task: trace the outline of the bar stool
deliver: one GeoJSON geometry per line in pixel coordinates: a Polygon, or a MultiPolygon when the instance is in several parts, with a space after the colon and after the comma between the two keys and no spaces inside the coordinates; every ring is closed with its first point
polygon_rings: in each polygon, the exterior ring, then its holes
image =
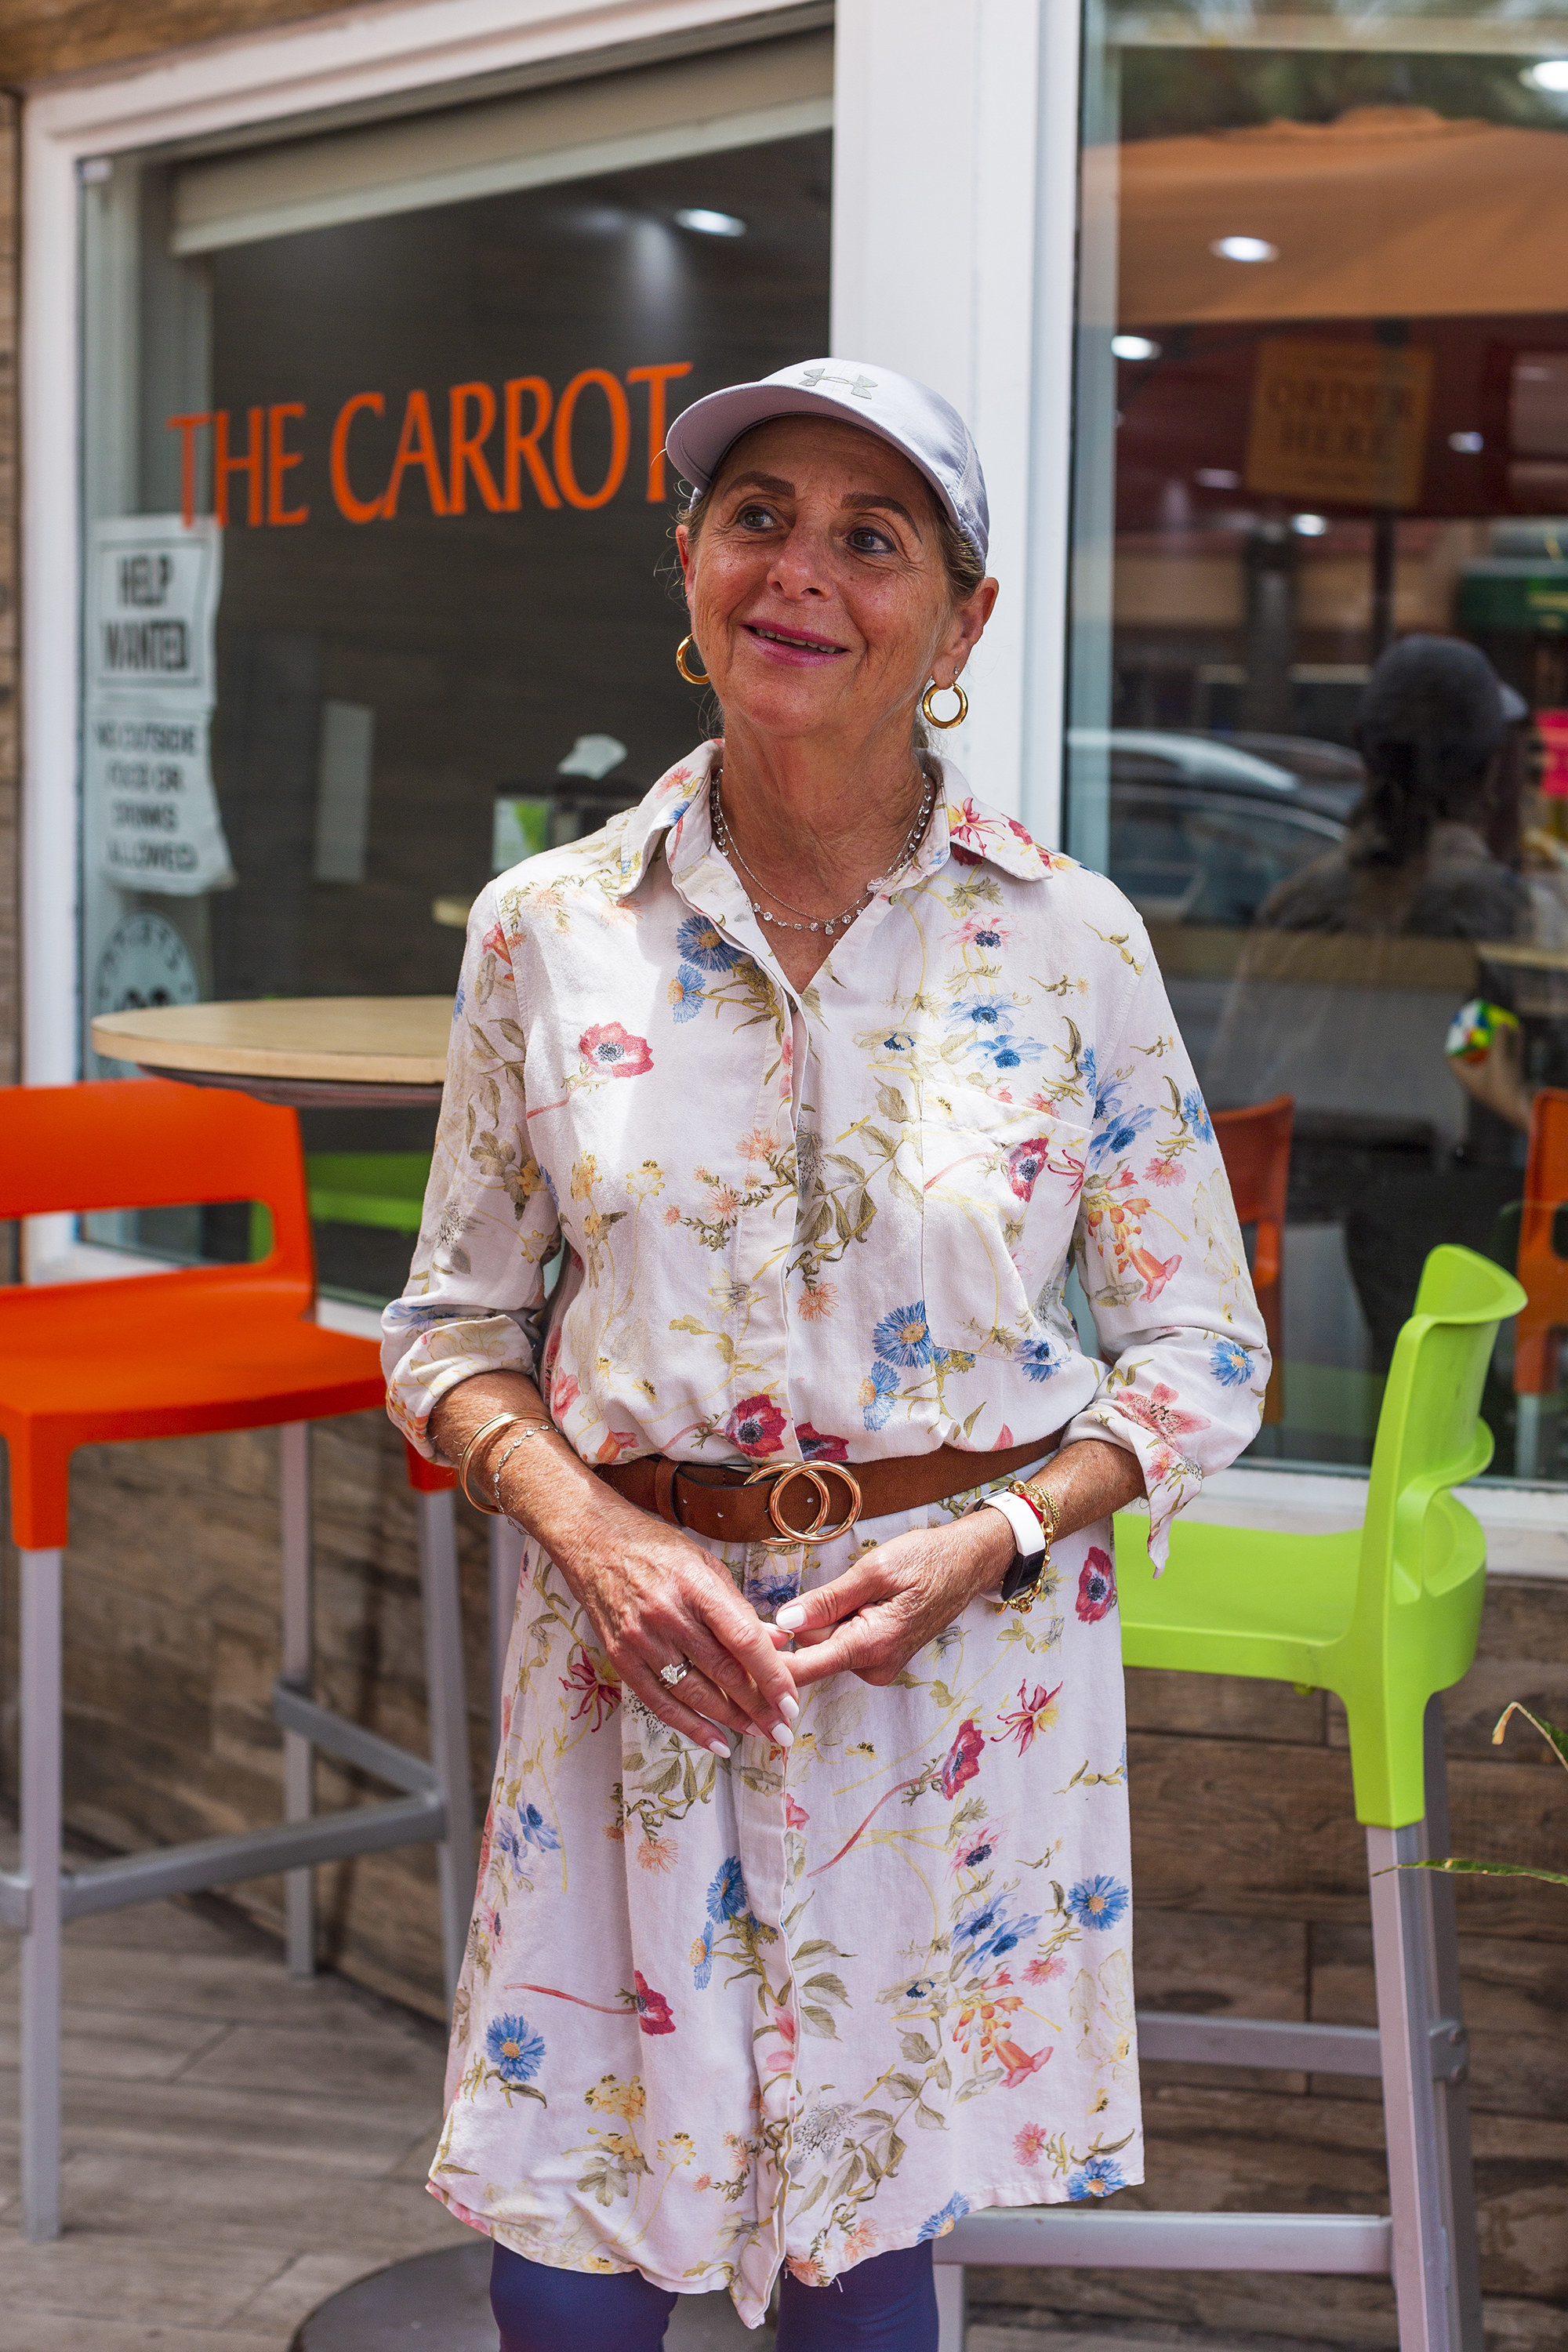
{"type": "Polygon", "coordinates": [[[258,1264],[195,1266],[129,1279],[0,1290],[0,1429],[10,1452],[13,1533],[20,1556],[21,1870],[0,1874],[0,1922],[21,1932],[23,2226],[33,2242],[59,2234],[61,1927],[65,1919],[284,1872],[289,1965],[299,1975],[314,1969],[311,1866],[416,1842],[438,1845],[445,1975],[450,1999],[464,1948],[474,1885],[473,1828],[451,1476],[409,1456],[417,1494],[431,1759],[418,1758],[317,1705],[311,1696],[311,1570],[309,1423],[383,1406],[384,1387],[374,1344],[315,1325],[313,1255],[297,1117],[233,1092],[142,1079],[0,1091],[0,1219],[230,1201],[259,1202],[271,1213],[272,1247],[258,1264]],[[272,1709],[284,1732],[285,1823],[61,1869],[61,1565],[68,1537],[69,1456],[79,1444],[275,1426],[280,1428],[283,1656],[272,1709]],[[388,1801],[315,1815],[310,1783],[316,1748],[403,1792],[388,1801]]]}
{"type": "MultiPolygon", "coordinates": [[[[1142,2054],[1164,2060],[1382,2076],[1392,2215],[1147,2212],[1066,2207],[988,2210],[965,2218],[935,2248],[937,2262],[1392,2274],[1397,2300],[1400,2352],[1482,2352],[1482,2329],[1453,1885],[1447,1877],[1409,1866],[1449,1848],[1440,1692],[1461,1679],[1473,1659],[1485,1588],[1485,1537],[1451,1489],[1486,1468],[1493,1442],[1477,1415],[1499,1321],[1521,1309],[1525,1295],[1509,1274],[1471,1252],[1444,1244],[1428,1256],[1413,1315],[1399,1337],[1385,1389],[1362,1528],[1322,1536],[1179,1522],[1166,1574],[1155,1582],[1147,1554],[1147,1519],[1121,1514],[1115,1523],[1123,1650],[1127,1664],[1275,1680],[1336,1692],[1346,1706],[1356,1811],[1366,1831],[1378,2019],[1376,2028],[1140,2012],[1142,2054]]],[[[962,2345],[962,2271],[939,2272],[945,2352],[962,2345]]]]}
{"type": "Polygon", "coordinates": [[[1261,1416],[1266,1427],[1284,1421],[1284,1342],[1282,1282],[1283,1235],[1286,1220],[1295,1099],[1287,1094],[1258,1105],[1212,1113],[1213,1125],[1232,1192],[1237,1222],[1257,1228],[1251,1278],[1274,1362],[1261,1416]]]}
{"type": "Polygon", "coordinates": [[[1568,1254],[1559,1247],[1559,1215],[1568,1202],[1568,1091],[1543,1087],[1533,1097],[1517,1262],[1518,1275],[1529,1296],[1515,1329],[1513,1382],[1516,1399],[1516,1475],[1526,1479],[1540,1475],[1542,1402],[1560,1386],[1559,1354],[1563,1332],[1568,1329],[1568,1254]]]}

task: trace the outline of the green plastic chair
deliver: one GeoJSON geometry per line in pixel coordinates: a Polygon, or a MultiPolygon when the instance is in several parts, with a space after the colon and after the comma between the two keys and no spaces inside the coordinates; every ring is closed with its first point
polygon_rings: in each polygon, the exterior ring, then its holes
{"type": "Polygon", "coordinates": [[[429,1153],[415,1151],[310,1153],[306,1164],[310,1214],[313,1222],[378,1228],[413,1234],[418,1232],[431,1163],[429,1153]]]}
{"type": "Polygon", "coordinates": [[[1145,2058],[1382,2077],[1388,2148],[1391,2215],[1096,2211],[1079,2223],[1073,2208],[971,2216],[938,2252],[949,2261],[1393,2274],[1402,2352],[1483,2352],[1453,1885],[1446,1876],[1408,1865],[1449,1851],[1441,1692],[1463,1677],[1474,1655],[1484,1593],[1485,1536],[1451,1489],[1486,1468],[1493,1444],[1478,1411],[1499,1324],[1526,1303],[1521,1285],[1494,1263],[1449,1244],[1432,1252],[1387,1378],[1361,1529],[1319,1536],[1177,1521],[1167,1570],[1156,1580],[1148,1557],[1146,1517],[1119,1515],[1115,1538],[1124,1660],[1130,1665],[1265,1679],[1333,1691],[1346,1706],[1356,1811],[1367,1838],[1378,2014],[1376,2029],[1140,2011],[1139,2044],[1145,2058]]]}

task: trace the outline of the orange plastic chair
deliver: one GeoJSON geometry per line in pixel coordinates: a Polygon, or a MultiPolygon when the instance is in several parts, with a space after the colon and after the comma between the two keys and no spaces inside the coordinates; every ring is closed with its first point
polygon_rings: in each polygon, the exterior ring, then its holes
{"type": "Polygon", "coordinates": [[[25,2230],[34,2242],[58,2234],[60,1927],[65,1919],[171,1895],[285,1873],[290,1972],[308,1975],[315,1964],[310,1866],[406,1843],[438,1843],[447,1972],[456,1981],[473,1891],[472,1821],[450,1474],[417,1463],[432,1759],[415,1757],[317,1706],[310,1697],[311,1607],[309,1424],[312,1420],[382,1407],[384,1387],[374,1342],[319,1328],[304,1164],[296,1114],[239,1095],[156,1079],[0,1089],[0,1218],[241,1201],[269,1211],[272,1247],[258,1263],[182,1268],[121,1279],[0,1288],[0,1429],[10,1453],[13,1535],[21,1555],[22,1869],[0,1874],[0,1921],[22,1931],[22,2130],[25,2230]],[[70,1455],[84,1444],[268,1426],[281,1429],[283,1665],[273,1709],[284,1730],[285,1823],[61,1870],[61,1562],[68,1538],[70,1455]],[[318,1746],[404,1792],[385,1802],[312,1816],[311,1750],[318,1746]]]}
{"type": "Polygon", "coordinates": [[[1558,1213],[1568,1202],[1568,1091],[1544,1087],[1536,1094],[1532,1104],[1516,1274],[1529,1298],[1515,1326],[1513,1382],[1517,1402],[1515,1475],[1528,1478],[1540,1475],[1542,1400],[1559,1386],[1559,1338],[1568,1328],[1568,1260],[1558,1254],[1553,1242],[1558,1213]]]}
{"type": "Polygon", "coordinates": [[[1260,1105],[1211,1114],[1240,1223],[1256,1226],[1253,1282],[1274,1362],[1261,1417],[1266,1425],[1284,1421],[1282,1244],[1286,1216],[1294,1108],[1293,1097],[1280,1096],[1260,1105]]]}

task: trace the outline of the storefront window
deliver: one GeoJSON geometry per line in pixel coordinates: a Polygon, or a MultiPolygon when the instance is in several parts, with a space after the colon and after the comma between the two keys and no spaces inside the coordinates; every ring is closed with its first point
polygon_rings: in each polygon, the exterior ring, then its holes
{"type": "MultiPolygon", "coordinates": [[[[825,31],[225,154],[118,158],[83,173],[86,287],[82,961],[84,1013],[213,997],[437,994],[455,986],[468,904],[493,870],[594,826],[640,794],[702,732],[701,704],[672,664],[683,625],[668,576],[674,481],[660,455],[666,420],[704,392],[827,345],[832,35],[825,31]]],[[[317,1229],[324,1286],[377,1301],[402,1286],[408,1235],[331,1223],[317,1229]]],[[[428,1152],[434,1117],[370,1111],[307,1117],[307,1151],[428,1152]]],[[[112,1236],[175,1251],[219,1244],[171,1220],[112,1236]]]]}
{"type": "MultiPolygon", "coordinates": [[[[1568,59],[1529,6],[1115,5],[1087,8],[1067,825],[1069,847],[1110,872],[1143,912],[1211,1106],[1231,1114],[1286,1098],[1291,1110],[1279,1368],[1254,1458],[1351,1467],[1367,1463],[1391,1351],[1429,1248],[1448,1240],[1514,1264],[1532,1098],[1568,1081],[1568,59]]],[[[1501,1475],[1568,1476],[1563,1402],[1506,1334],[1484,1402],[1501,1475]]]]}

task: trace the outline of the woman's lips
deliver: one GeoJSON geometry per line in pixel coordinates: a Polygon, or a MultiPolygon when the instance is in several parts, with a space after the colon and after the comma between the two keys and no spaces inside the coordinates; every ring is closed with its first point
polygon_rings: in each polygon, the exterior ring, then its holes
{"type": "Polygon", "coordinates": [[[764,625],[744,624],[745,632],[765,656],[786,666],[804,667],[817,666],[840,656],[847,649],[832,641],[814,636],[806,633],[769,629],[764,625]]]}

